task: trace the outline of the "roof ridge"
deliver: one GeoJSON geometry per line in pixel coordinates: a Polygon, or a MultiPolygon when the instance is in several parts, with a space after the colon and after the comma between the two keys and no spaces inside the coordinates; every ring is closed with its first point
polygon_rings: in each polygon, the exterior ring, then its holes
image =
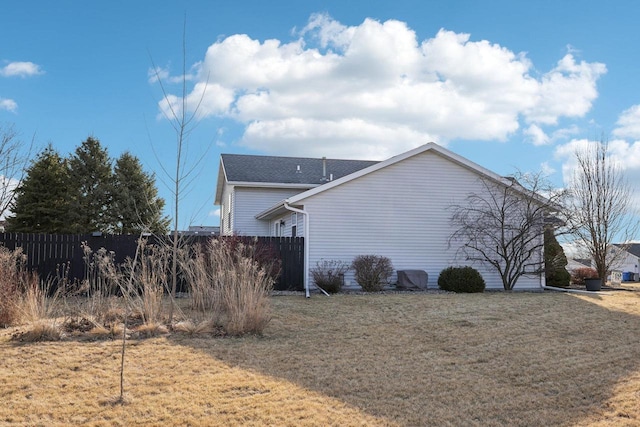
{"type": "Polygon", "coordinates": [[[362,159],[333,158],[327,157],[310,157],[288,156],[264,155],[245,154],[229,153],[222,153],[220,157],[229,156],[237,156],[259,158],[285,159],[318,160],[326,159],[327,160],[338,161],[361,162],[374,162],[378,163],[382,160],[362,159]]]}

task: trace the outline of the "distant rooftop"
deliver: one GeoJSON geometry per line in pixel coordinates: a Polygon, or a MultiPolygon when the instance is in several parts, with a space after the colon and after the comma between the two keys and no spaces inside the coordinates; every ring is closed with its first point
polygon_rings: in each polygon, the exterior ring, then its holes
{"type": "Polygon", "coordinates": [[[290,184],[323,184],[332,178],[335,180],[380,162],[374,161],[326,159],[326,175],[323,176],[323,158],[307,158],[249,155],[221,154],[228,182],[237,182],[279,183],[290,184]]]}
{"type": "MultiPolygon", "coordinates": [[[[634,255],[635,256],[640,257],[640,244],[638,243],[630,243],[626,249],[626,251],[634,255]]],[[[625,245],[621,244],[615,244],[615,246],[622,247],[626,246],[625,245]]]]}
{"type": "Polygon", "coordinates": [[[214,236],[220,234],[220,226],[189,226],[188,229],[189,230],[179,231],[179,234],[186,236],[193,236],[200,235],[204,236],[209,235],[214,236]]]}

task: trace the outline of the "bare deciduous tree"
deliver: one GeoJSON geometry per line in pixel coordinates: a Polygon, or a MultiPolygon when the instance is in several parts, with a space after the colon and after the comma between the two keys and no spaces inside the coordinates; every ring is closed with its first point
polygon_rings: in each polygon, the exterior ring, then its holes
{"type": "Polygon", "coordinates": [[[462,256],[466,261],[477,262],[490,266],[498,272],[505,290],[512,290],[521,276],[528,275],[538,275],[544,273],[544,263],[543,252],[545,227],[552,226],[549,215],[558,210],[560,201],[565,192],[552,190],[540,174],[518,174],[517,178],[512,178],[499,182],[486,179],[481,180],[482,191],[469,193],[464,204],[452,206],[451,222],[454,228],[449,243],[459,247],[458,256],[462,256]]]}
{"type": "Polygon", "coordinates": [[[572,227],[572,231],[579,244],[594,261],[596,270],[600,278],[605,280],[612,269],[619,261],[626,251],[613,249],[614,239],[626,243],[637,237],[638,221],[633,214],[632,190],[625,178],[619,165],[610,157],[608,141],[603,138],[600,142],[594,142],[583,148],[576,151],[577,168],[574,173],[571,189],[570,216],[569,221],[572,227]]]}
{"type": "Polygon", "coordinates": [[[12,204],[15,197],[14,191],[21,183],[25,175],[25,171],[30,161],[33,147],[33,137],[29,144],[25,144],[20,139],[18,133],[13,125],[0,125],[0,218],[3,218],[12,204]]]}
{"type": "Polygon", "coordinates": [[[166,89],[160,74],[160,70],[151,59],[154,75],[161,88],[166,107],[161,110],[174,129],[176,140],[175,152],[176,162],[174,172],[170,173],[163,167],[164,172],[171,183],[173,196],[173,216],[171,238],[172,255],[171,268],[171,287],[170,292],[173,300],[169,312],[169,323],[172,323],[177,285],[178,257],[182,244],[182,240],[179,230],[179,208],[182,198],[196,178],[200,165],[205,158],[204,154],[192,161],[187,158],[187,148],[189,141],[189,137],[197,125],[200,107],[207,92],[208,78],[200,97],[195,107],[190,107],[187,103],[187,81],[186,50],[186,16],[183,27],[183,46],[181,92],[181,98],[170,95],[166,89]]]}

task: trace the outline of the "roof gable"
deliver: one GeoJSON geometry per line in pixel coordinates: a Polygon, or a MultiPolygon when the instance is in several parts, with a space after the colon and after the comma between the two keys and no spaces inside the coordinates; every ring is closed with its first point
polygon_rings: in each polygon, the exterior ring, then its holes
{"type": "MultiPolygon", "coordinates": [[[[440,156],[469,170],[478,175],[480,178],[490,180],[499,184],[507,186],[516,191],[523,192],[527,192],[517,181],[499,175],[467,159],[444,148],[433,142],[431,142],[393,157],[381,162],[377,162],[368,167],[364,168],[338,179],[323,184],[302,192],[298,194],[280,202],[272,207],[256,215],[257,219],[264,219],[280,212],[285,204],[296,205],[302,205],[304,200],[315,195],[326,191],[366,175],[395,164],[409,158],[426,152],[430,152],[440,156]]],[[[538,196],[540,203],[547,203],[543,196],[538,196]]]]}
{"type": "Polygon", "coordinates": [[[308,190],[290,198],[288,202],[294,204],[302,200],[350,181],[402,161],[408,158],[427,152],[432,152],[464,167],[484,178],[510,186],[519,185],[509,179],[501,176],[471,161],[448,150],[433,142],[431,142],[393,157],[381,162],[378,162],[366,168],[357,171],[351,174],[318,187],[308,190]]]}

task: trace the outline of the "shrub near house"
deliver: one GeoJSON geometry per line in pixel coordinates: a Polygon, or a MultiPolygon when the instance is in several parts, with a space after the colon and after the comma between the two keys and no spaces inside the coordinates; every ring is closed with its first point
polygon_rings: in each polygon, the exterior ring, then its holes
{"type": "Polygon", "coordinates": [[[393,273],[394,269],[390,259],[384,256],[372,255],[360,255],[354,259],[351,266],[355,272],[355,279],[365,292],[377,292],[382,290],[385,285],[389,283],[389,279],[393,273]]]}
{"type": "Polygon", "coordinates": [[[441,271],[438,281],[439,289],[460,293],[470,293],[483,292],[485,288],[485,282],[484,280],[478,271],[471,267],[465,266],[467,267],[449,267],[441,271]]]}
{"type": "Polygon", "coordinates": [[[339,260],[321,260],[316,263],[316,267],[311,270],[312,277],[316,285],[328,293],[337,293],[341,291],[345,273],[349,269],[349,265],[339,260]]]}

